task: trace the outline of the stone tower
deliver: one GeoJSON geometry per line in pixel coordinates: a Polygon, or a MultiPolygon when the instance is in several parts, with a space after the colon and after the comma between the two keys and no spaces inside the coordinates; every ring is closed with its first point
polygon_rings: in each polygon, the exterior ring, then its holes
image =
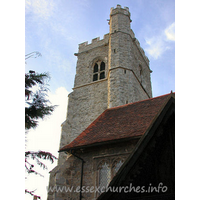
{"type": "MultiPolygon", "coordinates": [[[[63,122],[61,135],[60,148],[69,143],[74,139],[100,115],[105,109],[153,97],[152,96],[149,61],[130,27],[131,22],[129,8],[127,7],[122,8],[118,4],[116,8],[111,8],[109,24],[110,26],[110,32],[104,35],[104,39],[94,38],[91,43],[85,42],[79,45],[79,51],[74,55],[78,57],[73,92],[69,94],[67,117],[65,122],[63,122]]],[[[60,166],[66,158],[65,153],[60,153],[58,163],[60,166]]]]}
{"type": "MultiPolygon", "coordinates": [[[[85,42],[79,45],[79,52],[74,54],[77,58],[76,72],[73,91],[69,94],[67,116],[62,125],[62,130],[60,144],[60,148],[68,144],[78,136],[83,131],[102,113],[108,108],[114,107],[150,98],[152,97],[151,80],[150,75],[151,71],[149,67],[149,61],[130,27],[131,22],[129,8],[127,7],[122,8],[118,4],[116,8],[111,8],[109,24],[110,26],[110,30],[108,34],[105,34],[103,39],[93,38],[91,44],[85,42]]],[[[53,187],[59,185],[66,167],[70,162],[66,154],[62,152],[59,154],[58,165],[51,172],[49,186],[53,187]]],[[[53,193],[48,193],[48,200],[56,199],[53,193]]]]}

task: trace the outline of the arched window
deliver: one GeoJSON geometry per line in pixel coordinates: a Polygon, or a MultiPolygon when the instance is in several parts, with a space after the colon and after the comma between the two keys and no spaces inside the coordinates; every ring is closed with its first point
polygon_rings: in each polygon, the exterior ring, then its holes
{"type": "Polygon", "coordinates": [[[111,170],[109,165],[106,161],[102,163],[99,165],[99,187],[102,188],[104,187],[105,188],[107,187],[111,180],[111,170]]]}
{"type": "Polygon", "coordinates": [[[105,63],[103,62],[102,61],[100,67],[100,71],[106,70],[105,69],[105,63]]]}
{"type": "Polygon", "coordinates": [[[102,61],[97,61],[94,66],[93,69],[93,81],[95,81],[100,80],[105,78],[105,63],[102,61]]]}
{"type": "Polygon", "coordinates": [[[116,158],[114,162],[111,161],[111,159],[102,160],[98,166],[98,187],[100,187],[100,191],[102,189],[104,190],[109,184],[112,179],[116,174],[124,162],[124,159],[120,158],[116,158]]]}
{"type": "Polygon", "coordinates": [[[98,66],[96,62],[94,66],[94,72],[93,70],[94,73],[98,72],[98,66]]]}

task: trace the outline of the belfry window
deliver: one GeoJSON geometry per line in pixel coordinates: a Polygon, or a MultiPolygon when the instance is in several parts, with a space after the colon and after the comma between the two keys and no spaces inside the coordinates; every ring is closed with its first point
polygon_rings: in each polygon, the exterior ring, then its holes
{"type": "Polygon", "coordinates": [[[96,62],[95,64],[93,73],[94,71],[94,73],[98,72],[98,66],[96,62]]]}
{"type": "Polygon", "coordinates": [[[98,74],[94,74],[93,77],[93,81],[97,81],[98,79],[98,74]]]}
{"type": "Polygon", "coordinates": [[[106,70],[105,69],[105,63],[103,62],[102,61],[100,67],[100,71],[106,70]]]}
{"type": "Polygon", "coordinates": [[[105,78],[105,63],[103,61],[99,61],[97,62],[96,62],[93,68],[93,81],[95,81],[100,80],[105,78]]]}

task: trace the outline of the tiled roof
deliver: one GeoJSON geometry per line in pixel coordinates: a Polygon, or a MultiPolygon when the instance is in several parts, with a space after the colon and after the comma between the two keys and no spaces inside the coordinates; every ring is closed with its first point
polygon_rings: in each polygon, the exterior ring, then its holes
{"type": "Polygon", "coordinates": [[[75,139],[69,144],[60,149],[59,152],[93,145],[97,145],[102,143],[125,139],[133,138],[137,136],[142,136],[148,128],[161,109],[165,106],[166,103],[173,93],[172,93],[149,99],[112,108],[106,110],[93,122],[75,139]]]}

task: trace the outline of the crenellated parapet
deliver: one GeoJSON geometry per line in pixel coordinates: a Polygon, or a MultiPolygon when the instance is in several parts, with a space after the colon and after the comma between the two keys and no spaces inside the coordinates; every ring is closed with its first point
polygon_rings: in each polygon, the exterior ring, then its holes
{"type": "Polygon", "coordinates": [[[83,43],[79,44],[79,53],[80,53],[91,50],[92,49],[99,47],[104,45],[104,46],[108,45],[109,39],[109,32],[107,35],[106,33],[101,41],[100,38],[101,37],[98,37],[91,40],[93,41],[89,44],[88,45],[88,41],[87,41],[83,43]]]}
{"type": "Polygon", "coordinates": [[[111,15],[117,14],[121,13],[129,16],[130,18],[130,15],[129,8],[127,7],[122,8],[121,5],[118,4],[115,9],[113,6],[110,10],[111,15]]]}

